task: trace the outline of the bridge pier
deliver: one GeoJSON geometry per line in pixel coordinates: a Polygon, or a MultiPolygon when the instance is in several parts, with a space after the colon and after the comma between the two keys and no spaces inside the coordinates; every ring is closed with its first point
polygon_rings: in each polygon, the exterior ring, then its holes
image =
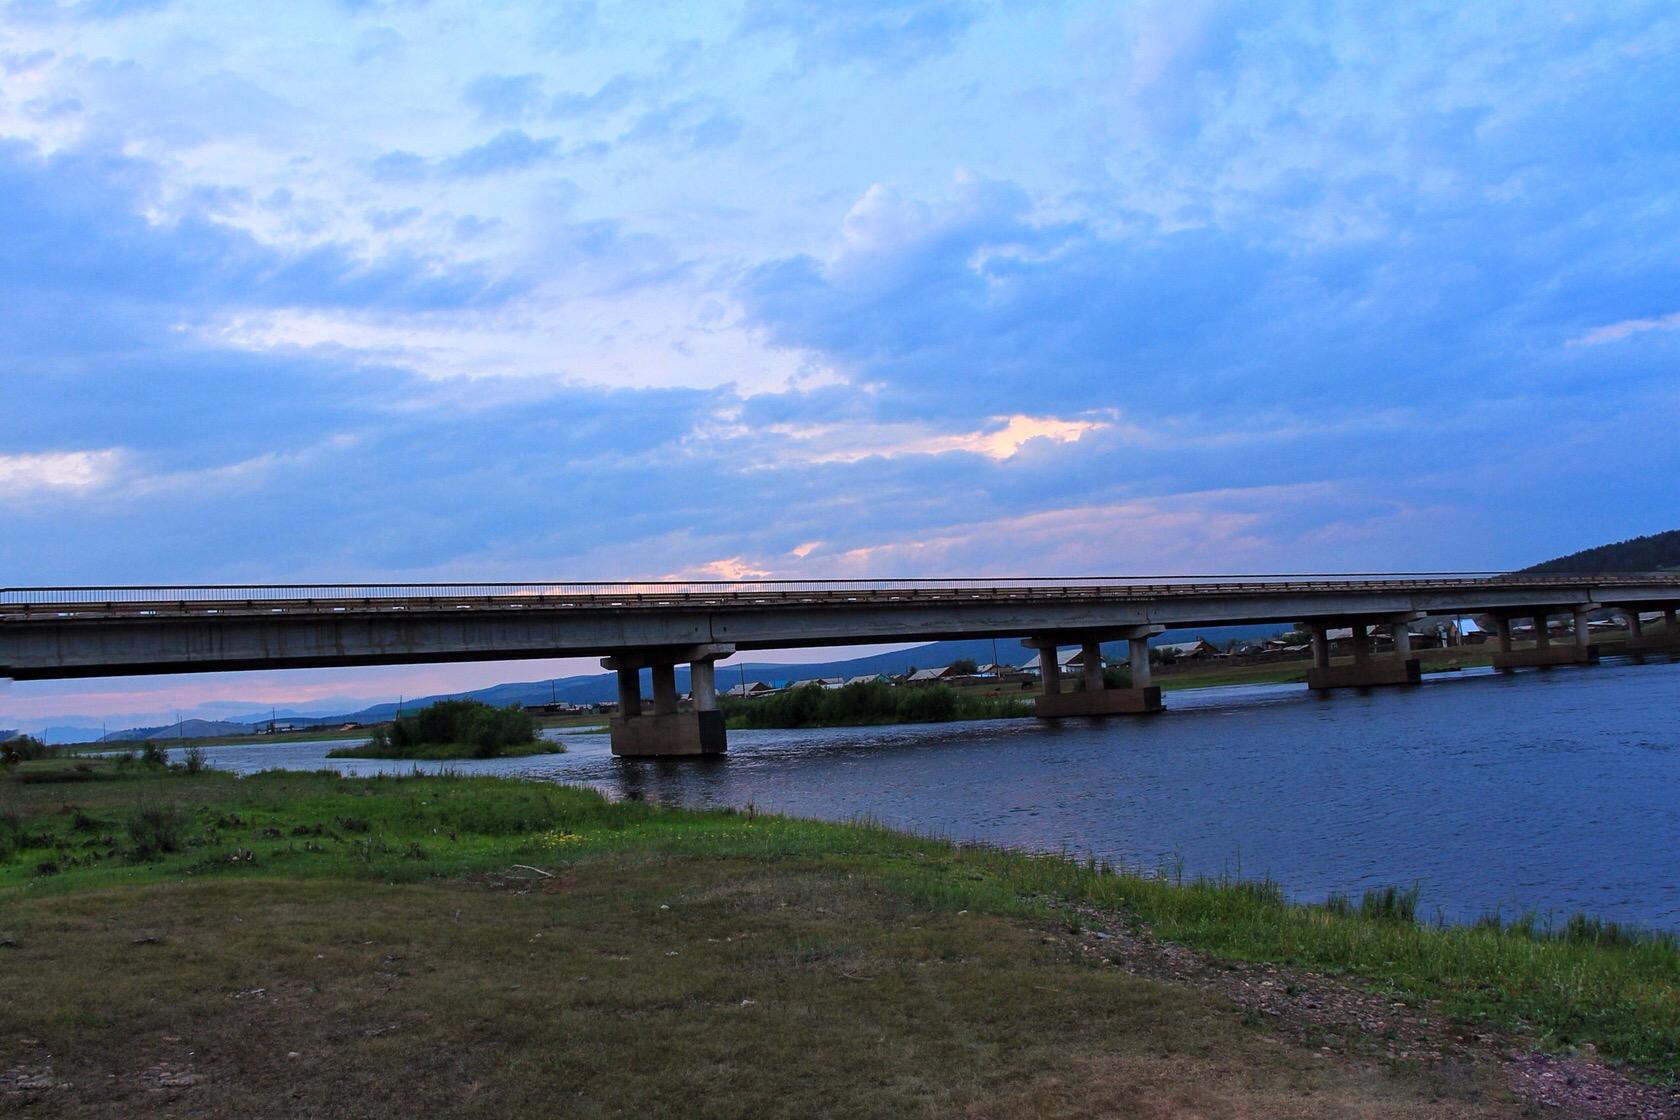
{"type": "Polygon", "coordinates": [[[602,667],[617,672],[619,711],[609,722],[612,753],[623,757],[659,757],[719,754],[726,750],[727,740],[722,714],[717,708],[715,684],[715,661],[734,652],[734,646],[709,644],[682,648],[641,650],[601,659],[602,667]],[[675,683],[675,665],[679,662],[690,663],[692,703],[690,710],[680,710],[675,683]],[[641,669],[650,669],[653,693],[651,713],[644,709],[640,687],[641,669]]]}
{"type": "Polygon", "coordinates": [[[1590,641],[1588,618],[1590,611],[1598,607],[1595,603],[1571,605],[1574,633],[1570,642],[1553,644],[1548,627],[1548,620],[1554,609],[1538,608],[1531,614],[1536,638],[1533,648],[1524,650],[1512,649],[1509,617],[1503,614],[1497,616],[1499,650],[1493,656],[1493,668],[1502,672],[1524,667],[1545,667],[1574,664],[1595,664],[1599,659],[1598,649],[1590,641]]]}
{"type": "Polygon", "coordinates": [[[1330,657],[1330,642],[1327,631],[1332,620],[1315,621],[1309,624],[1312,637],[1313,667],[1308,671],[1307,685],[1316,692],[1334,689],[1417,684],[1421,678],[1420,662],[1411,655],[1409,623],[1423,616],[1413,613],[1403,613],[1373,620],[1358,618],[1349,620],[1353,660],[1351,665],[1332,665],[1330,657]],[[1368,627],[1373,621],[1387,625],[1395,648],[1392,656],[1379,657],[1375,655],[1368,627]]]}
{"type": "Polygon", "coordinates": [[[1043,719],[1124,714],[1144,714],[1162,711],[1160,688],[1150,683],[1147,638],[1164,630],[1162,626],[1134,626],[1094,635],[1063,636],[1045,635],[1024,640],[1022,645],[1038,650],[1041,672],[1041,692],[1034,702],[1034,715],[1043,719]],[[1132,675],[1132,686],[1127,688],[1107,688],[1104,683],[1100,647],[1101,640],[1119,639],[1128,641],[1128,659],[1132,675]],[[1078,641],[1082,648],[1082,671],[1085,687],[1081,692],[1063,692],[1058,655],[1059,646],[1078,641]]]}
{"type": "Polygon", "coordinates": [[[1680,653],[1680,632],[1676,628],[1676,612],[1673,606],[1663,605],[1656,609],[1663,610],[1664,626],[1661,633],[1648,633],[1639,617],[1640,607],[1626,608],[1624,614],[1628,624],[1629,636],[1625,647],[1629,653],[1680,653]]]}

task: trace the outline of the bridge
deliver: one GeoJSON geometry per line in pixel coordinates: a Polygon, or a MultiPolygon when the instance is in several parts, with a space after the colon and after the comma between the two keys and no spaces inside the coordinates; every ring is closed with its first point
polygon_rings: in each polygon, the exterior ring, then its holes
{"type": "Polygon", "coordinates": [[[0,588],[0,678],[31,680],[146,674],[598,656],[618,677],[619,707],[611,725],[612,749],[621,756],[721,753],[726,739],[715,690],[715,662],[737,651],[970,638],[1015,638],[1040,651],[1041,689],[1034,708],[1042,718],[1159,712],[1160,689],[1151,684],[1147,640],[1162,630],[1273,622],[1301,625],[1313,635],[1308,687],[1320,690],[1414,684],[1420,678],[1407,624],[1429,617],[1490,616],[1496,621],[1496,669],[1594,662],[1586,621],[1590,612],[1609,606],[1630,614],[1637,632],[1639,612],[1662,611],[1668,623],[1660,639],[1633,635],[1634,645],[1675,640],[1680,572],[1552,576],[1469,573],[1158,577],[378,585],[259,585],[0,588]],[[1132,677],[1128,688],[1105,688],[1098,645],[1126,640],[1132,677]],[[1056,651],[1075,644],[1085,650],[1083,691],[1064,688],[1056,651]],[[1331,663],[1329,629],[1351,630],[1352,664],[1331,663]],[[1513,648],[1511,619],[1535,619],[1535,647],[1513,648]],[[691,666],[692,706],[681,709],[674,681],[678,663],[691,666]],[[1573,618],[1573,641],[1552,643],[1546,621],[1556,614],[1573,618]],[[1376,652],[1372,632],[1387,628],[1393,652],[1376,652]],[[651,672],[651,705],[640,695],[643,669],[651,672]]]}

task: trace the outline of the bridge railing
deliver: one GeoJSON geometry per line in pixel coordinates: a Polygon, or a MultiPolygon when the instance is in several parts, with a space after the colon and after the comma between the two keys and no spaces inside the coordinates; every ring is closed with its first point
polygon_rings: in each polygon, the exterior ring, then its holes
{"type": "Polygon", "coordinates": [[[754,602],[967,598],[1143,597],[1300,591],[1405,590],[1500,586],[1571,587],[1680,582],[1677,573],[1533,575],[1491,572],[1357,572],[1252,574],[798,580],[776,579],[733,580],[441,583],[148,585],[0,587],[0,614],[188,611],[379,608],[398,609],[436,605],[563,605],[657,604],[700,600],[754,602]]]}

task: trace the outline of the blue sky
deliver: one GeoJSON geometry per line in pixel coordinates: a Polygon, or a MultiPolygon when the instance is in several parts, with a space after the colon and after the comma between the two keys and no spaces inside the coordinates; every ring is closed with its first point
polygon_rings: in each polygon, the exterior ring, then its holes
{"type": "MultiPolygon", "coordinates": [[[[1660,3],[1458,5],[930,2],[693,4],[330,2],[269,6],[134,0],[0,1],[0,582],[47,583],[1382,570],[1507,567],[1675,524],[1680,338],[1680,12],[1660,3]]],[[[0,702],[28,719],[77,694],[18,684],[0,702]]],[[[333,680],[357,696],[443,676],[429,669],[333,680]]],[[[149,687],[163,706],[210,686],[279,688],[251,679],[149,687]]],[[[524,667],[450,668],[449,682],[546,675],[524,667]]]]}

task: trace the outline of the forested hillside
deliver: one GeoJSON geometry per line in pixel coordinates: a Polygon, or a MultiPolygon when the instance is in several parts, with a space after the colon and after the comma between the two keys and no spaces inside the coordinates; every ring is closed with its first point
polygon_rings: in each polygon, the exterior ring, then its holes
{"type": "Polygon", "coordinates": [[[1599,572],[1630,572],[1680,568],[1680,530],[1672,530],[1584,550],[1521,570],[1527,573],[1556,574],[1599,572]]]}

